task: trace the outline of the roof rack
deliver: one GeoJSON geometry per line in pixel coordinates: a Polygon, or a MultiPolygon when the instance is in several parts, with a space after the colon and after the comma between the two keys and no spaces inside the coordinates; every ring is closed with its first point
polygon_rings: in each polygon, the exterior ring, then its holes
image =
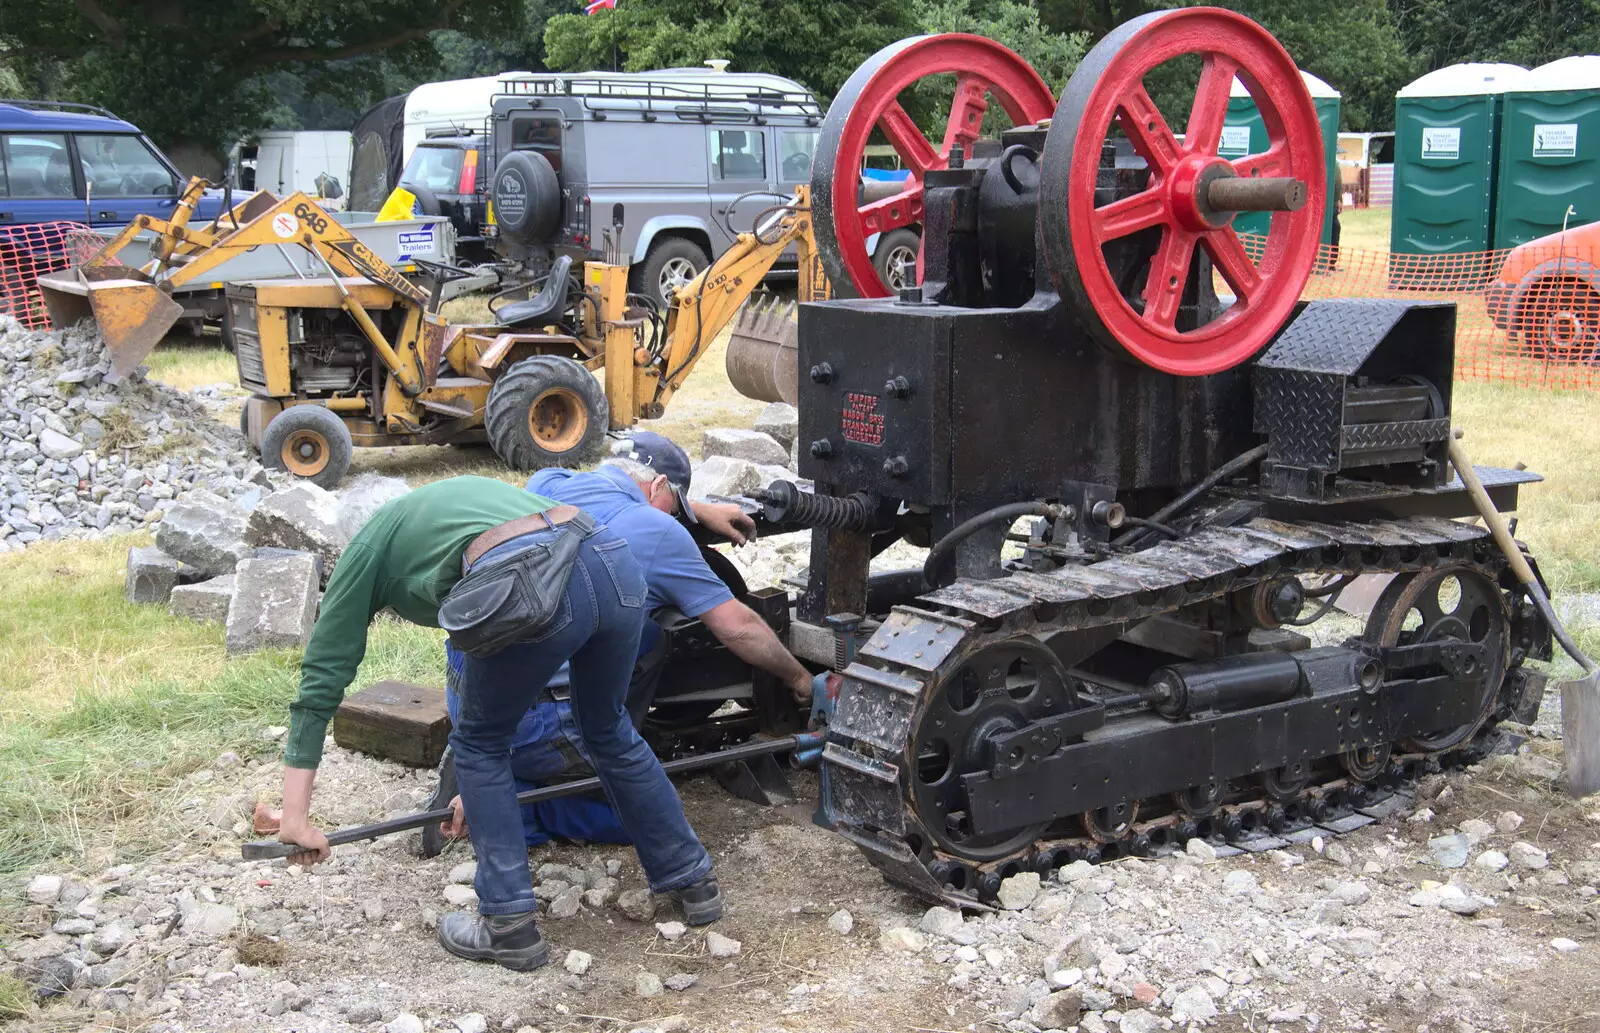
{"type": "Polygon", "coordinates": [[[122,121],[120,117],[106,109],[95,105],[71,102],[23,99],[0,98],[0,104],[35,110],[58,110],[72,112],[93,114],[122,121]]]}
{"type": "Polygon", "coordinates": [[[701,120],[754,115],[757,121],[765,114],[820,116],[824,113],[815,98],[808,91],[771,89],[745,81],[736,74],[700,82],[639,77],[553,76],[505,79],[500,82],[500,95],[531,96],[566,96],[583,98],[585,108],[596,112],[623,110],[701,120]],[[753,110],[728,108],[728,104],[753,104],[753,110]],[[602,103],[606,101],[635,103],[602,103]]]}

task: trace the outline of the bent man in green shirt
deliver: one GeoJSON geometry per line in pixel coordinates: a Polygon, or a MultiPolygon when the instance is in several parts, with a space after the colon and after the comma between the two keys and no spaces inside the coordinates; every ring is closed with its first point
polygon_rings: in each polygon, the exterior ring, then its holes
{"type": "MultiPolygon", "coordinates": [[[[601,526],[581,544],[564,604],[533,641],[516,643],[486,658],[468,656],[462,673],[460,718],[450,733],[459,789],[478,859],[479,915],[453,914],[440,921],[439,936],[447,951],[525,971],[547,962],[548,950],[534,923],[535,905],[510,760],[510,742],[519,719],[564,662],[572,664],[572,711],[607,795],[637,848],[652,890],[678,897],[690,921],[699,925],[721,917],[722,902],[707,853],[689,826],[676,791],[623,708],[644,615],[645,581],[625,542],[601,526]]],[[[293,860],[309,864],[329,856],[327,838],[308,821],[312,788],[326,729],[364,657],[368,624],[385,607],[415,624],[438,627],[438,607],[448,592],[475,563],[508,561],[554,539],[577,510],[490,478],[458,477],[423,486],[383,506],[351,540],[332,575],[303,664],[287,742],[280,840],[307,848],[293,860]]],[[[712,529],[733,531],[736,507],[706,507],[712,529]]]]}

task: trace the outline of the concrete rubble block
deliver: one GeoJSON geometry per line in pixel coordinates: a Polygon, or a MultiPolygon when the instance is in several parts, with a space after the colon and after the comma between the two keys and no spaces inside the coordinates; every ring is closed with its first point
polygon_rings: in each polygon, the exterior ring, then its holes
{"type": "Polygon", "coordinates": [[[776,440],[787,452],[793,445],[798,433],[798,413],[795,407],[783,402],[775,402],[766,406],[754,423],[753,430],[764,433],[776,440]]]}
{"type": "Polygon", "coordinates": [[[126,569],[125,596],[130,603],[159,604],[166,603],[178,584],[180,573],[180,563],[157,547],[134,547],[129,549],[126,569]]]}
{"type": "Polygon", "coordinates": [[[384,504],[407,494],[410,489],[404,480],[366,472],[350,482],[338,492],[337,529],[347,543],[384,504]]]}
{"type": "Polygon", "coordinates": [[[269,648],[304,647],[309,641],[315,619],[319,593],[315,558],[307,555],[247,559],[240,563],[226,621],[226,648],[229,655],[269,648]]]}
{"type": "Polygon", "coordinates": [[[156,544],[166,554],[193,568],[202,576],[213,577],[234,572],[240,560],[249,555],[250,547],[244,540],[247,513],[214,493],[196,490],[188,493],[169,508],[155,530],[156,544]]]}
{"type": "Polygon", "coordinates": [[[189,585],[178,585],[171,590],[169,601],[169,612],[172,616],[184,618],[199,623],[224,622],[227,617],[237,576],[230,574],[189,585]]]}
{"type": "Polygon", "coordinates": [[[740,459],[723,456],[716,456],[705,460],[694,469],[689,493],[692,498],[702,498],[719,495],[723,496],[740,495],[764,486],[760,471],[756,464],[740,459]]]}
{"type": "Polygon", "coordinates": [[[702,452],[707,459],[719,456],[743,460],[762,465],[788,466],[789,449],[766,434],[758,431],[733,428],[715,428],[704,432],[702,452]]]}
{"type": "Polygon", "coordinates": [[[45,456],[53,460],[70,460],[80,455],[84,450],[84,446],[81,442],[46,426],[38,436],[38,447],[45,456]]]}
{"type": "Polygon", "coordinates": [[[250,546],[290,549],[313,554],[321,558],[324,577],[329,576],[349,539],[339,529],[340,505],[338,496],[309,482],[302,482],[269,494],[249,513],[243,539],[250,546]]]}
{"type": "Polygon", "coordinates": [[[795,472],[786,467],[767,465],[757,465],[758,487],[766,487],[777,481],[787,481],[794,482],[798,479],[795,472]]]}

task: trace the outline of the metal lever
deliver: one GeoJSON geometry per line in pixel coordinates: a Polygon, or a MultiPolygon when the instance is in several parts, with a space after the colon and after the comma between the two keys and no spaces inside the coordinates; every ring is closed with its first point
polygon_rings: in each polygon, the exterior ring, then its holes
{"type": "MultiPolygon", "coordinates": [[[[775,739],[755,741],[712,753],[666,762],[661,766],[669,774],[698,770],[756,757],[796,750],[820,752],[821,732],[807,732],[775,739]]],[[[327,835],[329,845],[334,846],[372,839],[451,820],[454,812],[447,808],[335,831],[327,835]]],[[[517,795],[518,804],[535,803],[601,789],[600,778],[591,777],[525,791],[517,795]]],[[[275,840],[262,840],[242,844],[241,853],[243,860],[260,860],[286,857],[305,852],[305,847],[275,840]]]]}

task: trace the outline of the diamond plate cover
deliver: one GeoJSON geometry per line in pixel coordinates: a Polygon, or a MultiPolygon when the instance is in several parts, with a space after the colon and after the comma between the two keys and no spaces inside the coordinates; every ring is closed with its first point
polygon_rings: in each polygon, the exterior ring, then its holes
{"type": "Polygon", "coordinates": [[[1260,370],[1281,369],[1332,374],[1341,378],[1355,374],[1401,318],[1410,310],[1418,306],[1416,302],[1388,299],[1337,299],[1314,301],[1307,305],[1262,356],[1257,365],[1260,370]]]}
{"type": "Polygon", "coordinates": [[[1255,374],[1256,384],[1254,431],[1269,436],[1270,458],[1277,463],[1332,472],[1338,470],[1346,377],[1342,374],[1283,368],[1258,368],[1255,374]]]}

